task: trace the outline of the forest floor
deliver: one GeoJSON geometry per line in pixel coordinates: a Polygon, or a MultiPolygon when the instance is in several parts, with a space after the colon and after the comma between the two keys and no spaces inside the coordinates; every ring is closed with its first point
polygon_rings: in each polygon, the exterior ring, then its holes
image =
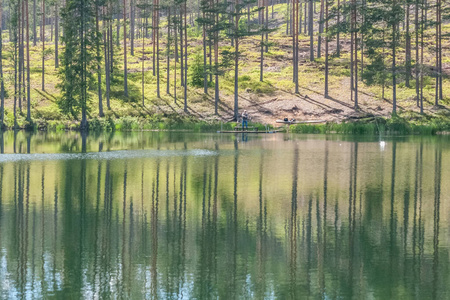
{"type": "MultiPolygon", "coordinates": [[[[339,122],[350,119],[356,119],[369,115],[388,117],[392,114],[392,87],[388,82],[383,99],[381,85],[368,85],[362,80],[358,81],[358,93],[359,108],[355,110],[350,91],[350,42],[347,36],[341,36],[341,56],[336,58],[336,39],[330,39],[330,53],[329,98],[324,98],[324,57],[325,41],[322,40],[322,57],[317,58],[318,34],[314,38],[315,61],[309,61],[309,36],[300,34],[299,73],[299,94],[294,93],[292,58],[292,37],[286,35],[286,4],[279,4],[274,7],[274,15],[269,27],[278,29],[269,34],[270,46],[264,56],[264,80],[260,83],[260,35],[242,39],[239,75],[239,111],[248,110],[252,121],[265,124],[275,124],[277,119],[294,118],[299,121],[316,120],[339,122]]],[[[161,98],[156,97],[156,78],[152,71],[152,47],[151,40],[145,39],[144,51],[142,51],[142,38],[136,37],[134,55],[129,55],[128,64],[128,79],[129,97],[123,96],[123,44],[115,50],[116,65],[117,69],[111,90],[111,110],[106,110],[104,78],[102,78],[103,104],[107,118],[118,118],[125,117],[148,118],[158,115],[168,119],[175,115],[179,115],[205,121],[229,121],[233,119],[234,97],[234,72],[232,67],[226,69],[223,75],[219,76],[220,96],[218,115],[214,115],[214,83],[210,82],[208,93],[204,93],[202,87],[195,87],[188,83],[187,105],[189,111],[184,113],[183,90],[179,85],[180,71],[178,62],[176,70],[173,57],[170,61],[169,95],[166,92],[167,77],[166,42],[166,29],[161,29],[160,50],[161,98]],[[173,96],[175,88],[173,79],[175,69],[177,73],[177,99],[173,96]],[[144,59],[144,78],[142,74],[142,63],[144,59]],[[146,84],[142,91],[142,80],[146,84]]],[[[45,91],[41,90],[42,56],[42,43],[31,48],[31,95],[32,117],[35,121],[77,122],[70,117],[61,114],[56,101],[61,97],[60,80],[54,61],[54,43],[47,41],[45,60],[45,91]]],[[[439,115],[450,118],[449,102],[450,98],[450,81],[448,75],[450,68],[450,62],[447,58],[443,61],[444,77],[444,98],[439,107],[434,107],[434,79],[430,76],[425,76],[424,98],[425,114],[430,116],[439,115]]],[[[415,80],[411,78],[410,87],[405,87],[405,77],[398,75],[397,96],[398,112],[417,116],[419,111],[415,97],[415,80]]],[[[10,43],[4,50],[5,85],[7,93],[6,106],[6,118],[11,124],[14,90],[14,64],[12,53],[13,48],[10,43]]],[[[199,62],[203,63],[202,37],[200,28],[194,25],[189,28],[188,66],[199,62]]],[[[426,39],[425,61],[430,70],[434,62],[433,33],[431,28],[425,35],[426,39]]],[[[90,90],[91,99],[89,119],[98,117],[98,98],[94,82],[90,90]]],[[[443,58],[450,57],[450,40],[443,39],[443,58]]],[[[226,40],[221,43],[221,50],[231,50],[230,41],[226,40]]],[[[23,110],[18,118],[23,121],[26,114],[26,104],[22,103],[23,110]]],[[[398,52],[400,65],[404,56],[404,49],[400,48],[398,52]]],[[[443,34],[450,31],[450,25],[446,24],[443,28],[443,34]]],[[[8,34],[4,32],[3,40],[8,40],[8,34]]],[[[50,37],[48,25],[45,34],[50,37]]],[[[366,65],[369,59],[364,58],[366,65]]],[[[189,70],[189,81],[192,74],[189,70]]],[[[363,64],[359,61],[360,69],[363,64]]]]}

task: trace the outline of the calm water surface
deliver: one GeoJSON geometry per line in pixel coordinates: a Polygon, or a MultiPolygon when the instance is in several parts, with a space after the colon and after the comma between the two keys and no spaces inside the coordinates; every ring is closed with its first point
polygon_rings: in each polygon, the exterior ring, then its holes
{"type": "Polygon", "coordinates": [[[450,137],[421,137],[373,138],[274,134],[257,136],[205,134],[155,133],[104,134],[83,136],[77,133],[40,133],[33,135],[8,132],[0,137],[0,299],[41,298],[218,299],[252,298],[257,299],[450,299],[450,137]]]}

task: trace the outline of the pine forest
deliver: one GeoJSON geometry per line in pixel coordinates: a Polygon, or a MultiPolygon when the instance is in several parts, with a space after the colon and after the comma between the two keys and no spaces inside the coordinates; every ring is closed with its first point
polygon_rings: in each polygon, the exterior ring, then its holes
{"type": "Polygon", "coordinates": [[[333,120],[360,116],[371,112],[375,115],[388,116],[406,112],[417,117],[441,111],[448,104],[450,83],[447,72],[449,60],[450,6],[441,0],[295,0],[284,2],[273,0],[62,0],[2,0],[0,7],[2,41],[0,46],[1,108],[0,122],[2,127],[19,128],[52,122],[77,122],[83,130],[93,120],[126,117],[144,118],[187,117],[205,120],[238,120],[242,108],[253,108],[255,116],[262,121],[290,116],[304,118],[311,116],[333,120]]]}

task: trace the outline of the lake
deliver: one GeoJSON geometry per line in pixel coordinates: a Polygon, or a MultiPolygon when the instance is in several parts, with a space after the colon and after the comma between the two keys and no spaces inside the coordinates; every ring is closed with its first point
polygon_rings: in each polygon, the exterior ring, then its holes
{"type": "Polygon", "coordinates": [[[359,136],[274,134],[260,135],[242,134],[232,135],[164,132],[82,134],[74,132],[33,134],[6,132],[0,138],[0,299],[43,298],[71,299],[90,298],[169,299],[274,299],[450,299],[450,137],[363,137],[359,136]]]}

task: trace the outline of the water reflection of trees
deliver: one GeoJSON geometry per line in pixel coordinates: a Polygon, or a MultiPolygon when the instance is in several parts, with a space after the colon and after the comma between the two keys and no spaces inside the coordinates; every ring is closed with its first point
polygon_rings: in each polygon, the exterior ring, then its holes
{"type": "Polygon", "coordinates": [[[398,159],[399,145],[393,142],[390,153],[380,159],[381,174],[366,182],[362,176],[364,162],[363,143],[349,143],[346,152],[348,159],[346,187],[337,186],[332,167],[334,151],[332,143],[324,142],[320,170],[321,184],[312,188],[305,186],[301,180],[306,162],[298,145],[293,147],[286,158],[292,162],[289,177],[290,200],[285,212],[271,211],[273,199],[272,189],[285,188],[272,186],[267,163],[270,153],[260,152],[252,161],[256,176],[240,165],[250,158],[235,142],[233,154],[192,159],[186,156],[168,159],[160,158],[143,161],[62,161],[55,165],[21,162],[10,165],[0,164],[0,239],[6,264],[2,273],[12,274],[10,291],[2,290],[2,296],[13,294],[18,297],[31,293],[35,295],[81,298],[96,295],[104,299],[115,295],[126,298],[237,298],[241,296],[291,298],[364,298],[371,294],[376,298],[441,298],[448,293],[448,240],[440,240],[443,150],[439,147],[433,149],[433,189],[430,195],[424,188],[424,152],[430,156],[421,143],[417,146],[411,160],[398,159]],[[5,168],[13,179],[13,192],[5,191],[5,168]],[[36,176],[39,169],[40,197],[36,200],[32,176],[36,176]],[[46,180],[53,167],[62,173],[56,183],[46,180]],[[399,178],[399,168],[410,168],[403,178],[399,178]],[[432,214],[423,212],[432,198],[432,214]],[[252,210],[241,209],[250,203],[256,204],[252,210]],[[221,170],[227,163],[231,168],[223,175],[221,170]],[[231,189],[222,188],[231,181],[231,189]],[[284,224],[276,216],[282,214],[284,224]]]}

